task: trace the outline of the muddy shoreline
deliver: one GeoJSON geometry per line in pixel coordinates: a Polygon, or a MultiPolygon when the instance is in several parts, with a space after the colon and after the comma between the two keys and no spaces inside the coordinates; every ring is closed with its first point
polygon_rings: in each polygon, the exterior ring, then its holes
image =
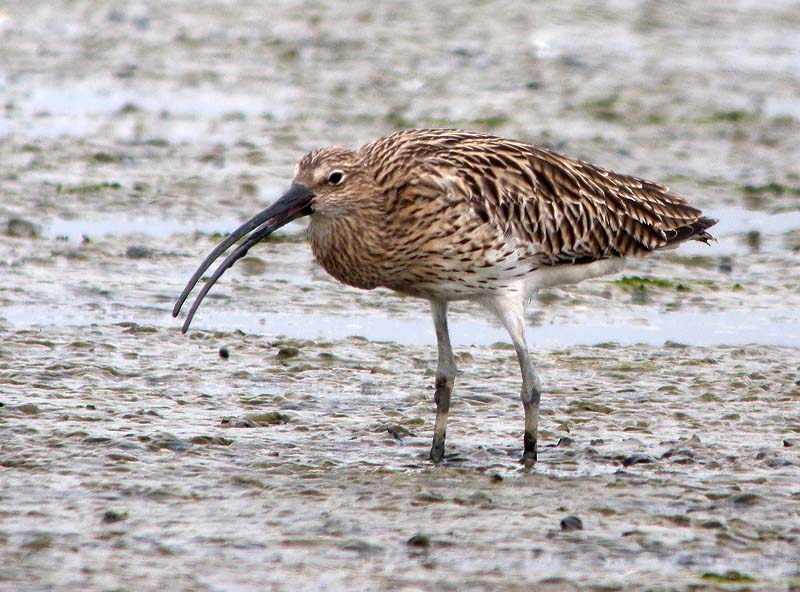
{"type": "Polygon", "coordinates": [[[143,2],[125,5],[101,0],[65,0],[0,6],[0,334],[0,591],[274,590],[796,590],[800,585],[800,264],[800,44],[800,11],[790,2],[695,3],[530,4],[461,2],[387,4],[366,2],[143,2]],[[184,282],[219,238],[281,193],[302,153],[330,143],[355,147],[383,134],[410,126],[466,127],[527,140],[624,172],[666,183],[720,221],[713,246],[693,245],[630,264],[622,274],[538,294],[527,311],[527,332],[544,386],[540,461],[532,474],[519,467],[522,423],[517,362],[502,330],[473,304],[455,304],[452,319],[459,369],[448,433],[448,463],[434,468],[425,459],[432,435],[435,345],[427,304],[382,291],[364,292],[338,285],[314,264],[301,224],[294,224],[228,272],[207,299],[187,337],[169,311],[184,282]]]}

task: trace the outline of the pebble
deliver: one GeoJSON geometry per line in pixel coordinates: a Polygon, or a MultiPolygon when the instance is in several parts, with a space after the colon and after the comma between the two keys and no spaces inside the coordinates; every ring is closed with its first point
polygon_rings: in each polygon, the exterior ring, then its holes
{"type": "Polygon", "coordinates": [[[25,403],[15,407],[18,411],[26,415],[39,415],[40,411],[39,407],[35,404],[31,403],[25,403]]]}
{"type": "Polygon", "coordinates": [[[736,505],[747,506],[751,506],[757,504],[760,499],[759,495],[752,493],[746,492],[744,493],[740,493],[729,496],[729,501],[736,505]]]}
{"type": "Polygon", "coordinates": [[[102,522],[107,524],[119,522],[124,520],[128,518],[128,513],[124,511],[114,510],[107,510],[103,515],[102,522]]]}
{"type": "Polygon", "coordinates": [[[201,445],[229,446],[233,444],[233,440],[224,437],[216,436],[195,436],[189,439],[190,444],[201,445]]]}
{"type": "Polygon", "coordinates": [[[126,257],[132,259],[144,259],[152,257],[154,253],[152,249],[142,246],[135,245],[133,246],[129,246],[126,250],[126,257]]]}
{"type": "Polygon", "coordinates": [[[42,231],[42,227],[25,219],[17,218],[12,218],[7,221],[5,228],[5,234],[10,237],[21,238],[36,238],[40,236],[42,231]]]}
{"type": "Polygon", "coordinates": [[[395,424],[387,427],[386,430],[392,437],[398,440],[402,440],[402,438],[409,436],[416,437],[416,434],[415,434],[406,428],[400,425],[395,424]]]}
{"type": "Polygon", "coordinates": [[[431,546],[431,541],[429,535],[418,533],[410,537],[407,541],[407,545],[414,547],[426,548],[431,546]]]}
{"type": "Polygon", "coordinates": [[[653,463],[657,461],[651,456],[643,454],[635,454],[627,457],[622,461],[623,466],[630,466],[638,464],[653,463]]]}
{"type": "Polygon", "coordinates": [[[576,516],[571,515],[567,516],[560,521],[560,527],[562,531],[567,531],[582,530],[583,528],[582,520],[576,516]]]}
{"type": "Polygon", "coordinates": [[[695,454],[692,450],[684,448],[673,447],[669,449],[661,455],[660,459],[670,458],[675,456],[684,457],[688,457],[693,458],[695,454]]]}
{"type": "Polygon", "coordinates": [[[225,360],[229,359],[230,355],[229,350],[225,347],[221,347],[219,350],[218,354],[221,359],[225,360]]]}
{"type": "Polygon", "coordinates": [[[155,451],[163,449],[167,449],[174,452],[183,452],[188,450],[192,447],[190,443],[175,436],[170,434],[159,434],[154,437],[148,442],[147,447],[151,450],[155,451]]]}
{"type": "Polygon", "coordinates": [[[241,418],[223,418],[220,424],[227,427],[242,428],[246,428],[263,427],[271,425],[288,423],[291,420],[289,416],[276,411],[266,412],[246,415],[241,418]]]}
{"type": "Polygon", "coordinates": [[[378,545],[375,545],[363,540],[352,540],[346,542],[339,547],[342,549],[348,551],[354,552],[361,556],[377,555],[384,552],[384,548],[378,545]]]}
{"type": "Polygon", "coordinates": [[[291,346],[287,346],[279,349],[275,357],[280,360],[289,359],[299,356],[300,350],[296,347],[291,346]]]}

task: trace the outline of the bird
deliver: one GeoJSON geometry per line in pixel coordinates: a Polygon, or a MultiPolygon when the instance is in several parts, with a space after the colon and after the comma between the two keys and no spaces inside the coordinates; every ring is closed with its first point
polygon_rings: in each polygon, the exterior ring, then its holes
{"type": "Polygon", "coordinates": [[[455,129],[409,129],[387,135],[353,150],[336,146],[312,150],[300,159],[289,187],[280,198],[237,228],[213,249],[191,277],[172,310],[175,318],[198,281],[222,254],[242,240],[208,277],[189,310],[181,329],[185,334],[203,298],[226,270],[277,229],[298,218],[309,217],[307,230],[313,255],[323,269],[341,283],[367,290],[380,287],[430,301],[438,351],[434,396],[436,415],[429,458],[435,464],[443,462],[448,414],[457,371],[448,328],[448,307],[452,301],[477,301],[497,317],[510,336],[520,368],[524,425],[521,462],[530,469],[536,462],[541,385],[524,334],[524,307],[538,289],[573,283],[619,271],[627,259],[642,257],[692,239],[708,243],[715,238],[706,231],[717,222],[659,183],[619,173],[532,144],[475,131],[455,129]]]}

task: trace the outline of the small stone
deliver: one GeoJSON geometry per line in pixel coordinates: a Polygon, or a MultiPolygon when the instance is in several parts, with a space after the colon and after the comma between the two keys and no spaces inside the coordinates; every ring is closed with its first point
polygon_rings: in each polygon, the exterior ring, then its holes
{"type": "Polygon", "coordinates": [[[42,231],[41,226],[27,220],[19,218],[12,218],[7,221],[5,229],[5,234],[10,237],[21,238],[36,238],[40,236],[42,231]]]}
{"type": "Polygon", "coordinates": [[[689,446],[693,446],[697,447],[702,446],[702,442],[696,434],[693,434],[689,439],[685,440],[686,445],[689,446]]]}
{"type": "Polygon", "coordinates": [[[622,461],[623,466],[627,466],[626,467],[638,464],[653,463],[656,461],[652,456],[641,454],[635,454],[627,457],[622,461]]]}
{"type": "Polygon", "coordinates": [[[108,510],[103,514],[102,522],[107,524],[119,522],[124,520],[128,518],[128,513],[124,511],[112,510],[108,510]]]}
{"type": "Polygon", "coordinates": [[[495,473],[490,476],[490,482],[493,484],[498,484],[503,482],[504,478],[499,474],[495,473]]]}
{"type": "Polygon", "coordinates": [[[564,518],[560,522],[560,527],[562,531],[567,531],[582,530],[583,528],[582,520],[579,517],[570,515],[564,518]]]}
{"type": "Polygon", "coordinates": [[[300,350],[296,347],[291,346],[287,346],[279,349],[278,353],[276,354],[276,358],[280,360],[290,359],[299,356],[300,350]]]}
{"type": "Polygon", "coordinates": [[[28,551],[42,551],[51,547],[53,543],[53,538],[47,534],[36,534],[33,535],[22,543],[22,548],[28,551]]]}
{"type": "Polygon", "coordinates": [[[401,440],[405,437],[409,436],[416,437],[416,434],[415,434],[406,428],[400,425],[395,424],[387,427],[386,430],[392,437],[398,440],[401,440]]]}
{"type": "Polygon", "coordinates": [[[431,545],[430,537],[424,534],[418,533],[408,539],[407,545],[414,547],[427,548],[431,545]]]}
{"type": "Polygon", "coordinates": [[[735,505],[750,506],[757,504],[760,499],[759,495],[752,493],[747,492],[743,493],[740,493],[729,496],[729,501],[735,505]]]}
{"type": "Polygon", "coordinates": [[[265,427],[271,425],[288,423],[291,420],[289,416],[276,411],[251,414],[246,415],[241,418],[223,418],[220,423],[226,427],[243,428],[265,427]]]}
{"type": "Polygon", "coordinates": [[[41,412],[38,406],[32,403],[26,403],[18,406],[17,410],[26,415],[37,415],[41,412]]]}
{"type": "Polygon", "coordinates": [[[221,347],[219,350],[218,354],[221,359],[225,360],[229,359],[230,355],[229,350],[225,347],[221,347]]]}
{"type": "Polygon", "coordinates": [[[777,458],[773,458],[766,461],[765,464],[771,468],[780,468],[789,466],[793,466],[794,463],[786,459],[777,458]]]}
{"type": "Polygon", "coordinates": [[[149,258],[153,256],[153,250],[148,248],[144,246],[131,246],[126,249],[126,257],[133,259],[144,259],[149,258]]]}
{"type": "Polygon", "coordinates": [[[378,545],[375,545],[363,540],[351,540],[341,545],[340,548],[344,550],[354,552],[361,556],[368,556],[380,554],[384,552],[384,548],[378,545]]]}
{"type": "Polygon", "coordinates": [[[556,444],[556,447],[565,447],[570,446],[574,443],[574,439],[573,439],[569,437],[560,437],[556,444]]]}
{"type": "Polygon", "coordinates": [[[122,453],[110,453],[105,456],[110,460],[120,463],[127,462],[137,462],[140,460],[135,456],[131,455],[122,453]]]}
{"type": "Polygon", "coordinates": [[[151,439],[147,446],[150,450],[157,451],[162,449],[166,449],[175,452],[184,452],[190,449],[192,444],[171,434],[164,434],[159,434],[151,439]]]}
{"type": "Polygon", "coordinates": [[[759,231],[754,230],[746,233],[745,238],[745,242],[750,249],[754,251],[760,250],[761,246],[762,236],[759,231]]]}
{"type": "Polygon", "coordinates": [[[692,450],[684,448],[674,447],[669,449],[661,455],[661,459],[676,457],[688,457],[693,458],[695,454],[692,450]]]}
{"type": "Polygon", "coordinates": [[[373,396],[378,394],[379,388],[377,384],[373,382],[369,381],[361,382],[360,388],[361,394],[365,396],[373,396]]]}
{"type": "Polygon", "coordinates": [[[224,437],[216,436],[199,436],[195,436],[189,439],[190,444],[201,445],[228,446],[233,445],[233,440],[224,437]]]}

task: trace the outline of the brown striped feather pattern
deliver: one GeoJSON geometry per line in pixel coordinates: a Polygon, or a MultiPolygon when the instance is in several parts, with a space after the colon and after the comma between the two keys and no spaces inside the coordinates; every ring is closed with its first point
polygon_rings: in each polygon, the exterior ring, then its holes
{"type": "Polygon", "coordinates": [[[294,181],[310,188],[317,195],[309,229],[313,252],[322,266],[341,282],[367,289],[382,286],[422,297],[469,298],[499,289],[541,269],[642,255],[691,239],[707,241],[712,238],[705,230],[716,223],[662,185],[608,170],[528,144],[475,132],[456,130],[422,129],[397,132],[352,151],[337,147],[318,150],[301,159],[294,181]],[[341,172],[343,180],[335,186],[328,181],[332,172],[341,172]]]}

